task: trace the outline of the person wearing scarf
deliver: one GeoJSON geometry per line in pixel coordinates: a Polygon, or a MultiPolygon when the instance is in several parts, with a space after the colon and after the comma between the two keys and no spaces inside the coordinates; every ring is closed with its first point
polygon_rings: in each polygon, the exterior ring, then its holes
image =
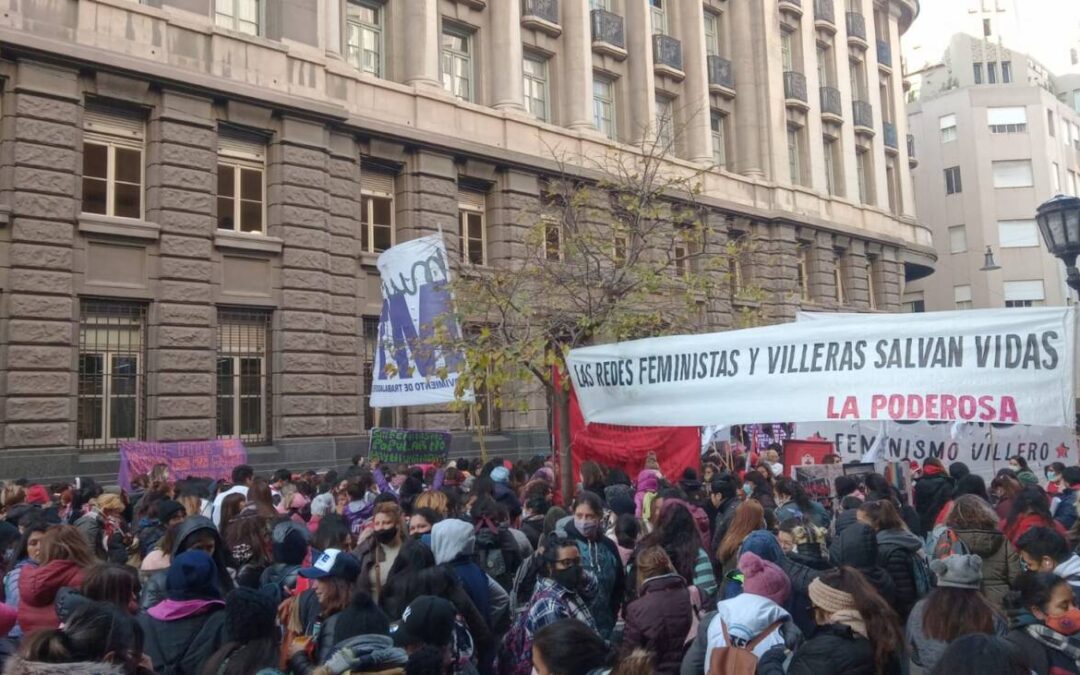
{"type": "Polygon", "coordinates": [[[1017,577],[1010,592],[1006,595],[1005,604],[1009,617],[1010,630],[1006,637],[1023,657],[1028,668],[1039,675],[1080,675],[1080,610],[1076,606],[1073,592],[1066,580],[1053,573],[1027,571],[1017,577]]]}

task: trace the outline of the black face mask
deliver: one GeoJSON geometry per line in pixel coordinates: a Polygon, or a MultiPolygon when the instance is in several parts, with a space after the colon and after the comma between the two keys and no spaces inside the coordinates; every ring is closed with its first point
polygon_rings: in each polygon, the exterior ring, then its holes
{"type": "Polygon", "coordinates": [[[576,592],[581,584],[583,569],[578,565],[567,569],[557,569],[553,570],[551,577],[555,582],[567,589],[576,592]]]}
{"type": "Polygon", "coordinates": [[[423,533],[419,532],[412,535],[411,535],[414,540],[419,541],[421,540],[424,535],[429,533],[423,533]]]}
{"type": "Polygon", "coordinates": [[[377,541],[382,544],[388,544],[394,541],[397,535],[397,527],[393,527],[387,529],[375,531],[374,535],[377,541]]]}

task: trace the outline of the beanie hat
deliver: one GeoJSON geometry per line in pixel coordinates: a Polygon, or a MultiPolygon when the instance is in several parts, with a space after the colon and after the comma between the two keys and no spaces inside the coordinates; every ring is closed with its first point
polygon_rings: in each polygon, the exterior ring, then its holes
{"type": "Polygon", "coordinates": [[[274,561],[288,565],[300,565],[307,555],[310,531],[290,520],[282,522],[275,526],[272,532],[272,545],[274,561]]]}
{"type": "Polygon", "coordinates": [[[855,599],[851,594],[832,587],[818,579],[813,579],[808,588],[808,594],[814,606],[819,608],[831,615],[843,610],[855,608],[855,599]]]}
{"type": "Polygon", "coordinates": [[[158,520],[162,525],[166,524],[181,511],[185,511],[185,507],[177,501],[165,499],[158,502],[157,507],[158,520]]]}
{"type": "Polygon", "coordinates": [[[743,588],[744,592],[768,598],[778,605],[783,605],[790,596],[791,584],[787,575],[776,565],[763,559],[751,552],[745,552],[738,559],[738,569],[744,574],[743,588]]]}
{"type": "Polygon", "coordinates": [[[759,557],[774,564],[779,562],[785,556],[776,537],[771,532],[764,530],[756,530],[748,535],[744,540],[739,550],[740,555],[747,552],[755,553],[759,557]]]}
{"type": "Polygon", "coordinates": [[[35,484],[26,489],[26,502],[30,504],[44,505],[49,503],[51,499],[47,490],[43,485],[35,484]]]}
{"type": "Polygon", "coordinates": [[[562,508],[557,506],[553,506],[548,511],[544,518],[543,525],[543,533],[545,534],[555,531],[557,522],[568,515],[566,511],[562,508]]]}
{"type": "Polygon", "coordinates": [[[259,590],[241,586],[228,594],[225,601],[225,625],[230,640],[241,643],[246,643],[266,637],[276,636],[276,604],[273,598],[259,590]]]}
{"type": "Polygon", "coordinates": [[[493,482],[503,484],[508,484],[510,475],[509,470],[502,466],[498,466],[493,469],[490,474],[490,477],[493,482]]]}
{"type": "Polygon", "coordinates": [[[356,592],[348,606],[339,613],[334,631],[333,640],[335,645],[355,636],[375,634],[389,636],[390,632],[390,622],[386,614],[376,605],[371,596],[363,592],[356,592]]]}
{"type": "MultiPolygon", "coordinates": [[[[631,492],[617,492],[607,498],[608,505],[612,512],[617,516],[627,514],[633,516],[635,513],[635,504],[631,492]]],[[[618,487],[626,487],[624,486],[615,486],[618,487]]],[[[612,490],[609,486],[608,490],[612,490]]]]}
{"type": "Polygon", "coordinates": [[[937,577],[937,586],[967,589],[980,589],[982,578],[982,560],[978,555],[962,554],[954,554],[942,559],[931,560],[929,567],[937,577]]]}
{"type": "Polygon", "coordinates": [[[221,593],[216,566],[212,558],[202,550],[190,549],[180,554],[172,562],[166,575],[166,592],[169,599],[180,601],[198,599],[221,600],[221,593]]]}

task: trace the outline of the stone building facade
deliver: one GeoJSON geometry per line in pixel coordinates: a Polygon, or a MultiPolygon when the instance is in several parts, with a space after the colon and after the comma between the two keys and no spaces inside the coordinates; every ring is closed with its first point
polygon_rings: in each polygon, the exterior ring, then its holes
{"type": "Polygon", "coordinates": [[[671,171],[705,171],[700,203],[708,208],[717,246],[736,236],[754,241],[738,273],[762,292],[747,300],[734,287],[710,300],[702,330],[730,329],[747,310],[774,322],[791,320],[798,309],[899,310],[903,283],[931,272],[934,261],[929,232],[914,220],[905,120],[891,107],[902,98],[898,40],[918,11],[916,0],[849,0],[846,12],[829,0],[750,2],[735,0],[159,0],[21,0],[0,15],[0,476],[115,475],[117,441],[242,438],[255,464],[302,468],[335,465],[367,447],[365,430],[378,423],[455,429],[458,451],[471,452],[482,432],[490,450],[528,455],[548,449],[546,401],[537,398],[526,412],[484,409],[482,428],[470,430],[462,413],[435,410],[373,411],[366,405],[373,331],[381,305],[375,257],[387,245],[442,229],[452,250],[480,265],[497,265],[513,254],[521,214],[538,204],[541,181],[557,169],[554,152],[586,157],[628,152],[648,133],[672,134],[671,171]]]}

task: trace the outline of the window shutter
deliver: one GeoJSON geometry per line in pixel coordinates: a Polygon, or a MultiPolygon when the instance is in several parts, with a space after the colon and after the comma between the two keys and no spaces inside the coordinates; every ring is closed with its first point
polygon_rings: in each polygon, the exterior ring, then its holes
{"type": "Polygon", "coordinates": [[[224,132],[219,134],[218,141],[218,151],[220,155],[234,158],[265,162],[266,156],[266,138],[257,135],[238,132],[224,132]]]}
{"type": "Polygon", "coordinates": [[[1007,160],[992,162],[994,188],[1027,187],[1033,185],[1032,165],[1030,160],[1007,160]]]}
{"type": "Polygon", "coordinates": [[[1044,285],[1042,280],[1029,280],[1027,281],[1008,281],[1004,282],[1004,299],[1007,301],[1040,301],[1045,299],[1044,285]]]}
{"type": "Polygon", "coordinates": [[[963,285],[961,286],[954,286],[954,302],[959,303],[972,301],[972,289],[970,285],[963,285]]]}
{"type": "Polygon", "coordinates": [[[485,212],[486,196],[483,192],[468,190],[459,190],[458,196],[459,206],[466,209],[485,212]]]}
{"type": "Polygon", "coordinates": [[[995,107],[997,108],[987,108],[988,120],[988,125],[1004,125],[1027,124],[1026,107],[995,107]]]}
{"type": "Polygon", "coordinates": [[[386,172],[362,169],[361,176],[361,190],[365,193],[370,193],[394,196],[394,175],[386,172]]]}
{"type": "Polygon", "coordinates": [[[956,114],[949,114],[951,115],[946,115],[939,118],[940,126],[941,129],[944,129],[956,126],[956,114]]]}
{"type": "Polygon", "coordinates": [[[106,107],[96,104],[88,104],[83,113],[83,127],[86,132],[140,141],[145,140],[145,121],[142,115],[134,111],[106,107]]]}

